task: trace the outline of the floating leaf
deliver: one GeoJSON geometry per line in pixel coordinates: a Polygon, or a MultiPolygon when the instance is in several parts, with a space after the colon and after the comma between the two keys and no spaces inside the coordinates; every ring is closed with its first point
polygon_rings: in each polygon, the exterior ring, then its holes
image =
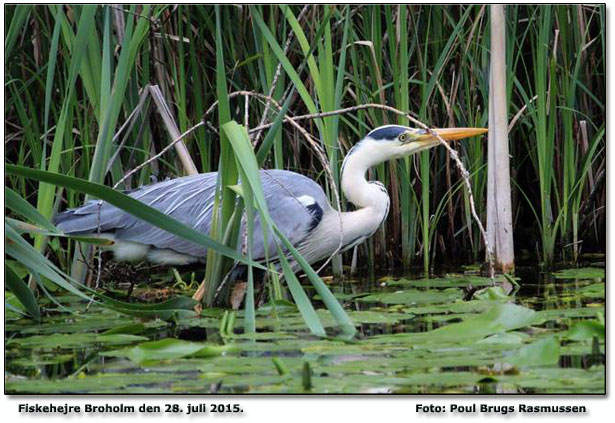
{"type": "Polygon", "coordinates": [[[598,278],[605,279],[605,269],[603,268],[588,267],[586,268],[566,269],[553,273],[553,276],[557,279],[594,279],[598,278]]]}
{"type": "Polygon", "coordinates": [[[478,300],[490,300],[511,299],[501,286],[492,286],[494,287],[489,287],[475,292],[473,297],[478,300]]]}
{"type": "Polygon", "coordinates": [[[117,326],[107,330],[102,333],[103,335],[120,334],[138,334],[143,332],[147,327],[142,323],[134,323],[126,325],[117,326]]]}
{"type": "Polygon", "coordinates": [[[521,345],[528,336],[529,335],[519,332],[505,332],[492,335],[477,342],[480,344],[498,344],[515,345],[521,345]]]}
{"type": "MultiPolygon", "coordinates": [[[[142,373],[138,374],[132,373],[121,373],[109,374],[103,373],[90,376],[67,378],[56,380],[43,379],[37,380],[29,380],[9,379],[5,385],[7,392],[16,393],[49,394],[74,393],[136,393],[139,388],[145,385],[157,384],[153,388],[164,385],[165,386],[172,382],[191,377],[190,375],[184,374],[154,373],[142,373]]],[[[159,392],[168,392],[168,388],[161,389],[157,388],[159,392]]]]}
{"type": "Polygon", "coordinates": [[[171,338],[164,338],[166,339],[142,343],[134,347],[108,352],[104,355],[118,357],[126,357],[138,364],[154,361],[166,360],[190,356],[206,357],[220,355],[234,350],[233,346],[198,343],[171,338]]]}
{"type": "Polygon", "coordinates": [[[585,308],[559,308],[548,310],[541,310],[536,313],[536,324],[541,324],[547,321],[557,321],[563,319],[586,317],[595,317],[597,312],[604,312],[604,304],[600,304],[600,307],[594,308],[587,304],[585,308]]]}
{"type": "Polygon", "coordinates": [[[14,338],[7,341],[7,345],[13,346],[14,345],[27,349],[36,348],[48,349],[53,348],[65,348],[84,347],[88,345],[95,344],[114,345],[131,343],[139,341],[147,340],[148,338],[140,336],[124,334],[105,335],[101,335],[93,333],[78,333],[74,334],[62,334],[40,335],[32,336],[24,338],[14,338]]]}
{"type": "Polygon", "coordinates": [[[16,359],[11,361],[11,365],[23,367],[36,367],[46,365],[58,364],[67,362],[75,359],[75,354],[54,354],[52,355],[48,355],[16,359]]]}
{"type": "Polygon", "coordinates": [[[535,311],[524,307],[513,304],[502,304],[494,307],[482,314],[478,316],[460,323],[451,324],[435,330],[430,333],[432,337],[452,339],[457,338],[469,338],[473,337],[480,338],[496,333],[521,328],[532,324],[535,318],[535,311]]]}
{"type": "Polygon", "coordinates": [[[364,297],[358,298],[357,301],[362,302],[377,302],[387,304],[409,304],[407,305],[423,304],[444,303],[454,301],[463,297],[463,292],[457,288],[449,288],[442,290],[406,290],[394,292],[388,292],[372,294],[364,297]]]}
{"type": "Polygon", "coordinates": [[[593,298],[605,298],[605,287],[604,283],[595,283],[578,289],[576,292],[580,295],[584,297],[593,298]]]}
{"type": "Polygon", "coordinates": [[[605,339],[605,324],[595,320],[584,320],[575,323],[569,330],[566,335],[567,339],[579,341],[580,340],[592,339],[593,337],[597,337],[599,339],[605,339]]]}
{"type": "Polygon", "coordinates": [[[506,360],[506,362],[523,367],[536,366],[545,366],[554,365],[558,363],[560,355],[560,343],[553,335],[551,337],[537,341],[523,347],[517,354],[506,360]]]}
{"type": "Polygon", "coordinates": [[[477,287],[488,286],[492,285],[491,279],[485,277],[465,275],[452,275],[439,278],[409,279],[387,280],[383,282],[387,285],[394,286],[399,285],[416,287],[437,288],[464,287],[472,286],[477,287]]]}

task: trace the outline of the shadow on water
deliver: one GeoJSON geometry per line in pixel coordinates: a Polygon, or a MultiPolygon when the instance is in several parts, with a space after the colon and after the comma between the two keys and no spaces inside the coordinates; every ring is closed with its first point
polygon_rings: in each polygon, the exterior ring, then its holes
{"type": "MultiPolygon", "coordinates": [[[[427,279],[384,275],[377,278],[349,280],[329,284],[360,332],[354,340],[339,339],[334,332],[335,320],[323,309],[316,310],[330,337],[320,338],[310,335],[293,303],[284,300],[266,304],[257,309],[257,334],[243,334],[242,311],[231,314],[221,309],[205,309],[200,317],[178,317],[170,322],[133,318],[93,306],[85,312],[85,304],[76,297],[59,298],[70,314],[51,303],[46,304],[47,315],[42,324],[35,324],[6,309],[6,389],[8,393],[232,393],[236,392],[277,393],[309,392],[316,393],[605,393],[605,277],[603,268],[570,269],[548,274],[533,268],[519,268],[516,279],[499,277],[494,286],[490,280],[471,273],[450,273],[427,279]]],[[[311,292],[314,301],[318,306],[318,296],[311,292]]]]}

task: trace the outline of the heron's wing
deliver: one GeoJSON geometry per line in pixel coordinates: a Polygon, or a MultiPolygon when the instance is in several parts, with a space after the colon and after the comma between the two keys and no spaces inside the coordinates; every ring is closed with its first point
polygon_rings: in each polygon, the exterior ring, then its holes
{"type": "MultiPolygon", "coordinates": [[[[63,232],[70,234],[81,234],[94,233],[99,232],[112,233],[116,239],[152,245],[158,248],[169,248],[185,254],[200,256],[206,252],[205,248],[176,236],[139,219],[116,207],[98,200],[92,200],[81,207],[58,214],[54,221],[63,232]]],[[[217,173],[207,173],[174,179],[142,187],[129,193],[131,197],[172,217],[204,233],[209,233],[217,173]]]]}
{"type": "MultiPolygon", "coordinates": [[[[324,213],[331,208],[325,194],[320,186],[310,179],[302,175],[292,172],[280,170],[261,171],[261,180],[269,213],[278,228],[294,246],[300,245],[321,220],[324,213]]],[[[268,256],[272,258],[278,255],[276,244],[280,242],[269,230],[265,241],[259,216],[255,221],[253,258],[265,258],[265,245],[267,245],[268,256]]]]}
{"type": "MultiPolygon", "coordinates": [[[[129,194],[134,198],[205,234],[209,234],[215,195],[217,172],[184,177],[149,186],[147,190],[129,194]]],[[[207,249],[138,219],[133,223],[118,230],[115,234],[117,239],[146,244],[163,249],[170,249],[181,253],[198,257],[202,257],[206,254],[207,249]]]]}
{"type": "MultiPolygon", "coordinates": [[[[278,227],[293,245],[299,245],[320,221],[324,212],[330,208],[325,195],[321,188],[312,180],[296,173],[279,170],[261,171],[261,180],[270,215],[278,227]]],[[[183,239],[139,219],[107,203],[94,200],[77,209],[69,210],[56,216],[55,222],[60,230],[70,234],[97,233],[100,226],[100,232],[113,233],[115,239],[151,245],[161,249],[170,249],[180,253],[200,257],[206,254],[206,248],[183,239]]],[[[213,172],[179,178],[143,187],[130,193],[130,196],[184,223],[205,234],[209,234],[213,208],[217,174],[213,172]]],[[[262,229],[260,217],[256,217],[254,231],[253,258],[258,259],[265,258],[265,243],[270,257],[277,257],[276,238],[269,230],[266,240],[262,229]]]]}

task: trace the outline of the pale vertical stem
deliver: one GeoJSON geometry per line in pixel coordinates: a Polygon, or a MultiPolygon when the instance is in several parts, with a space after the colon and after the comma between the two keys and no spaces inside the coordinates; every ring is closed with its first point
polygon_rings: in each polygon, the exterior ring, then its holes
{"type": "Polygon", "coordinates": [[[506,84],[506,44],[505,33],[506,25],[503,5],[491,5],[491,54],[489,106],[488,169],[488,191],[487,206],[488,212],[487,229],[489,242],[493,247],[496,268],[500,271],[507,272],[514,270],[514,253],[512,223],[510,172],[508,136],[508,126],[506,84]]]}
{"type": "MultiPolygon", "coordinates": [[[[496,260],[497,250],[496,233],[497,221],[495,187],[496,188],[495,180],[496,182],[495,147],[494,122],[494,109],[492,100],[494,95],[493,80],[493,75],[490,69],[489,80],[489,111],[488,124],[489,128],[488,139],[487,162],[488,163],[487,172],[488,181],[487,186],[487,219],[486,226],[488,242],[492,247],[493,259],[496,260]]],[[[492,52],[492,61],[493,59],[493,50],[492,52]]]]}

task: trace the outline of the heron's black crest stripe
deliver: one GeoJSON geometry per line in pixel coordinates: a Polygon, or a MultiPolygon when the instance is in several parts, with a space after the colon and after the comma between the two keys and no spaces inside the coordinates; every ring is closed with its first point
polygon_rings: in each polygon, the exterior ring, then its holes
{"type": "Polygon", "coordinates": [[[317,202],[306,207],[312,216],[312,221],[311,219],[310,225],[308,229],[308,232],[312,231],[320,222],[322,220],[323,214],[323,210],[317,202]]]}
{"type": "Polygon", "coordinates": [[[391,125],[384,127],[378,128],[370,132],[370,133],[366,136],[375,140],[391,140],[395,138],[402,133],[408,130],[408,128],[403,126],[395,125],[391,125]]]}

